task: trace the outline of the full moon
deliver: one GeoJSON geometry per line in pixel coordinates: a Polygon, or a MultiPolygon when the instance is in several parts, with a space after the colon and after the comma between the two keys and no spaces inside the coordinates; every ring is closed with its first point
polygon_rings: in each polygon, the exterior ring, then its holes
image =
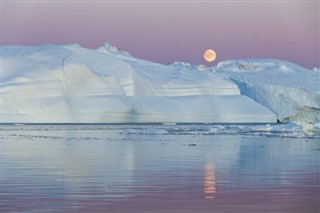
{"type": "Polygon", "coordinates": [[[209,49],[205,51],[203,56],[204,58],[207,62],[211,62],[215,60],[216,58],[216,52],[214,50],[210,49],[209,49]]]}

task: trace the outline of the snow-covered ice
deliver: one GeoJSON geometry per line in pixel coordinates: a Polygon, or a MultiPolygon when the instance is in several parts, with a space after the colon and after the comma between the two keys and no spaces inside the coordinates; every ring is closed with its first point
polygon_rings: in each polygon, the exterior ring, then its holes
{"type": "Polygon", "coordinates": [[[266,107],[275,113],[281,122],[320,123],[320,73],[318,69],[309,70],[295,64],[286,61],[266,59],[254,60],[246,59],[248,60],[230,60],[219,63],[213,70],[236,83],[241,92],[241,94],[249,97],[266,107]]]}
{"type": "Polygon", "coordinates": [[[37,47],[25,46],[2,46],[2,78],[1,87],[2,107],[1,122],[6,123],[170,123],[274,123],[278,120],[319,122],[319,71],[308,70],[290,63],[274,60],[230,61],[222,62],[216,67],[208,67],[177,62],[167,65],[159,64],[137,58],[107,43],[103,47],[96,49],[86,49],[76,44],[63,46],[55,45],[45,45],[37,47]]]}

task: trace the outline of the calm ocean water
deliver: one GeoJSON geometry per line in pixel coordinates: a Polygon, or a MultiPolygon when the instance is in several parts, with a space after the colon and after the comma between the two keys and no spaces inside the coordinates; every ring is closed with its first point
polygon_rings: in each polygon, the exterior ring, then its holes
{"type": "Polygon", "coordinates": [[[23,125],[2,125],[1,133],[1,213],[10,212],[135,212],[167,213],[204,212],[310,212],[320,212],[320,142],[318,137],[280,137],[273,134],[250,133],[250,131],[231,134],[227,131],[219,131],[219,127],[204,125],[166,126],[154,125],[23,125]]]}

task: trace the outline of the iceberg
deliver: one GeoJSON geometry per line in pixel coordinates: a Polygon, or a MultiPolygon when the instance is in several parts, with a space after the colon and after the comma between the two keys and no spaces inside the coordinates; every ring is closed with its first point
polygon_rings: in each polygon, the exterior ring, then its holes
{"type": "Polygon", "coordinates": [[[136,58],[128,53],[106,43],[103,47],[96,49],[87,49],[75,44],[61,46],[57,45],[29,46],[3,46],[1,56],[2,63],[1,100],[1,123],[8,123],[274,123],[278,121],[273,109],[269,110],[268,106],[242,93],[242,86],[234,82],[234,78],[225,78],[218,72],[208,72],[204,66],[197,66],[199,72],[179,64],[164,65],[136,58]]]}
{"type": "Polygon", "coordinates": [[[310,70],[286,61],[270,59],[247,59],[245,60],[232,60],[221,62],[214,68],[214,72],[219,73],[220,77],[224,77],[236,83],[242,94],[254,100],[269,109],[277,115],[278,119],[282,122],[311,123],[312,124],[320,123],[320,71],[317,69],[310,70]]]}

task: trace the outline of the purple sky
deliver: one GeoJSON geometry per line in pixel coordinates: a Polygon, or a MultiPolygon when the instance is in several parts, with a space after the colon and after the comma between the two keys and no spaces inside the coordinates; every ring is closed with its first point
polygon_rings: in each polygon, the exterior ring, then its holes
{"type": "Polygon", "coordinates": [[[1,16],[2,26],[2,45],[39,45],[48,43],[55,44],[63,44],[78,43],[85,48],[96,48],[102,46],[106,41],[128,52],[137,57],[161,63],[169,63],[175,61],[183,61],[195,64],[209,64],[204,62],[202,55],[205,50],[209,48],[214,49],[217,53],[217,60],[211,66],[220,61],[228,59],[251,58],[276,58],[290,61],[308,68],[320,67],[319,56],[319,12],[319,1],[303,1],[299,2],[289,1],[211,1],[184,1],[180,0],[163,2],[151,0],[147,1],[74,1],[24,1],[3,0],[1,16]]]}

